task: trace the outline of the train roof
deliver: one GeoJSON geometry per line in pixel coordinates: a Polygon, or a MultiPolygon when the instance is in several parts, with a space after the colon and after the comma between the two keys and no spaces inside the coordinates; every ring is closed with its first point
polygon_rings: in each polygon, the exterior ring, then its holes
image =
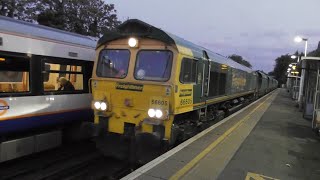
{"type": "Polygon", "coordinates": [[[85,36],[61,30],[45,26],[31,23],[7,17],[1,16],[0,17],[0,32],[4,32],[20,34],[25,35],[31,37],[35,37],[49,39],[56,41],[58,41],[75,44],[83,46],[94,48],[96,47],[96,40],[92,37],[85,36]]]}
{"type": "Polygon", "coordinates": [[[263,78],[267,79],[268,78],[272,78],[265,73],[263,71],[257,70],[256,72],[262,75],[263,78]]]}
{"type": "Polygon", "coordinates": [[[252,72],[252,69],[238,63],[226,57],[205,48],[204,48],[182,38],[168,32],[162,30],[144,22],[136,19],[128,20],[119,26],[116,31],[106,33],[103,37],[99,39],[98,43],[97,48],[106,43],[118,39],[133,36],[143,37],[153,39],[159,40],[170,45],[175,45],[176,47],[181,46],[185,47],[190,49],[195,57],[200,58],[204,57],[204,52],[205,50],[210,60],[221,64],[225,64],[231,67],[242,70],[248,72],[252,72]]]}

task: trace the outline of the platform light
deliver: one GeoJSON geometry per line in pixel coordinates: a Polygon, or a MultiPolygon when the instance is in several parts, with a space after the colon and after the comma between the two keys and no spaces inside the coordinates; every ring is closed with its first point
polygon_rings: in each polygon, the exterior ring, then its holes
{"type": "Polygon", "coordinates": [[[300,42],[304,39],[303,38],[299,36],[296,36],[294,39],[294,41],[299,43],[300,42]]]}
{"type": "Polygon", "coordinates": [[[135,38],[131,37],[130,39],[129,37],[128,44],[129,46],[133,48],[133,47],[137,47],[138,45],[138,40],[135,38]]]}
{"type": "Polygon", "coordinates": [[[152,109],[149,109],[148,112],[149,117],[153,118],[154,117],[156,116],[156,110],[152,109]]]}
{"type": "Polygon", "coordinates": [[[292,69],[295,70],[296,68],[296,66],[292,66],[292,69]]]}
{"type": "Polygon", "coordinates": [[[286,70],[291,71],[291,68],[289,68],[286,70]]]}
{"type": "Polygon", "coordinates": [[[298,57],[295,55],[291,55],[292,60],[293,59],[296,59],[298,57]]]}
{"type": "Polygon", "coordinates": [[[289,67],[292,67],[292,64],[289,64],[289,67]]]}

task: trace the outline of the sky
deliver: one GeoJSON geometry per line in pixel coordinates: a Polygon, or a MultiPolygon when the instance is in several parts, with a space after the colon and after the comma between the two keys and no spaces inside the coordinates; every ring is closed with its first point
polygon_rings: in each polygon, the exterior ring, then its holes
{"type": "Polygon", "coordinates": [[[156,0],[106,0],[106,3],[114,4],[118,15],[119,20],[123,21],[129,18],[139,19],[157,27],[179,36],[194,43],[226,56],[233,54],[241,55],[253,65],[253,69],[269,72],[273,70],[276,58],[282,55],[294,53],[296,50],[304,52],[304,43],[294,43],[293,38],[298,35],[308,38],[308,51],[316,49],[320,40],[320,15],[319,10],[320,4],[320,0],[156,0]]]}

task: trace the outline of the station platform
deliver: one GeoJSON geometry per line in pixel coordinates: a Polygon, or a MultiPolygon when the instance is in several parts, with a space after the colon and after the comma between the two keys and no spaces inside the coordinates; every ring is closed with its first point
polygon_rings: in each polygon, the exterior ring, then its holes
{"type": "Polygon", "coordinates": [[[295,106],[295,104],[289,96],[285,89],[277,89],[232,115],[217,123],[188,140],[145,165],[136,170],[122,179],[145,179],[149,180],[170,179],[200,179],[216,179],[229,180],[233,179],[256,180],[286,179],[290,180],[301,179],[320,179],[320,138],[315,135],[311,129],[311,122],[302,118],[302,115],[295,106]]]}

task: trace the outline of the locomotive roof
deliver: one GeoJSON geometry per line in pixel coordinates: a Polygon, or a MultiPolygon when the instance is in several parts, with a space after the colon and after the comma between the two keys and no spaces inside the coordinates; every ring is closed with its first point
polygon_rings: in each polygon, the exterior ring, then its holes
{"type": "Polygon", "coordinates": [[[0,16],[0,32],[4,32],[15,33],[25,35],[31,37],[36,37],[48,39],[70,43],[94,48],[96,47],[96,40],[94,40],[94,38],[77,34],[45,26],[31,23],[2,16],[0,16]]]}
{"type": "Polygon", "coordinates": [[[269,77],[269,78],[273,78],[269,76],[263,72],[259,70],[255,72],[257,72],[257,73],[261,74],[262,77],[266,79],[269,77]]]}
{"type": "Polygon", "coordinates": [[[97,48],[106,43],[117,39],[124,38],[132,36],[135,36],[147,38],[159,40],[169,45],[182,46],[190,49],[195,57],[200,58],[204,56],[203,51],[206,51],[207,55],[208,55],[210,60],[221,64],[225,64],[231,67],[252,73],[252,69],[242,65],[226,57],[205,48],[204,48],[182,38],[165,31],[139,20],[135,19],[130,19],[132,20],[128,20],[119,26],[115,31],[111,31],[107,33],[101,38],[99,39],[98,43],[97,48]]]}

